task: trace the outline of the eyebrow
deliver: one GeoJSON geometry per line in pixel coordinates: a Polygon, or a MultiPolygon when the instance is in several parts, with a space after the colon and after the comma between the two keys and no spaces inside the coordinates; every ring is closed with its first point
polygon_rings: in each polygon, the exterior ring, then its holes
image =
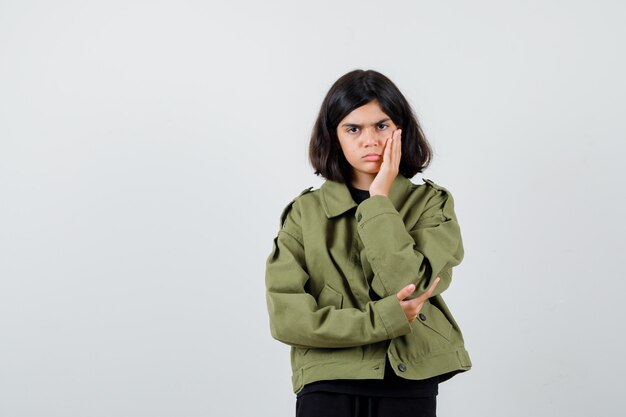
{"type": "MultiPolygon", "coordinates": [[[[349,123],[345,123],[340,126],[342,127],[361,127],[363,126],[359,124],[349,123]]],[[[382,119],[370,125],[374,126],[385,122],[391,121],[391,119],[389,118],[384,118],[386,119],[382,119]]]]}

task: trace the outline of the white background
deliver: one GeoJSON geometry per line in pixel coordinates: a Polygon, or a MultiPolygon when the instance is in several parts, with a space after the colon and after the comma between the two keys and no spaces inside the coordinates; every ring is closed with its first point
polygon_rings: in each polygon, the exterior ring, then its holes
{"type": "Polygon", "coordinates": [[[319,1],[303,3],[292,1],[0,1],[0,416],[92,417],[101,416],[292,416],[294,409],[287,347],[270,338],[264,294],[264,270],[282,207],[304,188],[322,184],[307,163],[308,136],[324,94],[339,76],[355,68],[376,69],[390,77],[410,100],[436,153],[432,167],[412,181],[429,178],[452,191],[467,253],[445,298],[462,328],[475,368],[441,385],[438,399],[440,416],[623,416],[623,379],[626,368],[623,310],[626,194],[624,190],[626,67],[626,7],[621,1],[319,1]]]}

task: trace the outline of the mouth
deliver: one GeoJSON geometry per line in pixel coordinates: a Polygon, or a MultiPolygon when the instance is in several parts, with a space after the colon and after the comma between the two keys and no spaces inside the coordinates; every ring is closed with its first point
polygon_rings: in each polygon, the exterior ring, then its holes
{"type": "Polygon", "coordinates": [[[375,153],[371,153],[364,156],[363,157],[364,160],[369,161],[377,161],[381,160],[381,155],[379,155],[375,153]]]}

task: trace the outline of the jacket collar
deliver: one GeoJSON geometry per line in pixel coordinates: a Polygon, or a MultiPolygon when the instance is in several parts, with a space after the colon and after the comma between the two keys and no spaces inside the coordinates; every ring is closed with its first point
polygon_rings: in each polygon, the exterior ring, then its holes
{"type": "MultiPolygon", "coordinates": [[[[320,188],[322,205],[326,215],[329,218],[337,216],[357,206],[356,202],[353,200],[347,185],[336,181],[326,180],[320,188]]],[[[398,211],[407,194],[412,183],[407,178],[399,173],[394,180],[390,189],[389,198],[398,211]]]]}

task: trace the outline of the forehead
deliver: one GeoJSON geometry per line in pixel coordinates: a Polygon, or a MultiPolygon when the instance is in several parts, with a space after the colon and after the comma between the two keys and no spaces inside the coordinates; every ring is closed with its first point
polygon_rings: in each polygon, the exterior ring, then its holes
{"type": "Polygon", "coordinates": [[[389,117],[382,109],[378,101],[374,100],[362,106],[355,109],[347,115],[345,117],[340,123],[347,122],[360,123],[371,122],[375,122],[389,117]]]}

